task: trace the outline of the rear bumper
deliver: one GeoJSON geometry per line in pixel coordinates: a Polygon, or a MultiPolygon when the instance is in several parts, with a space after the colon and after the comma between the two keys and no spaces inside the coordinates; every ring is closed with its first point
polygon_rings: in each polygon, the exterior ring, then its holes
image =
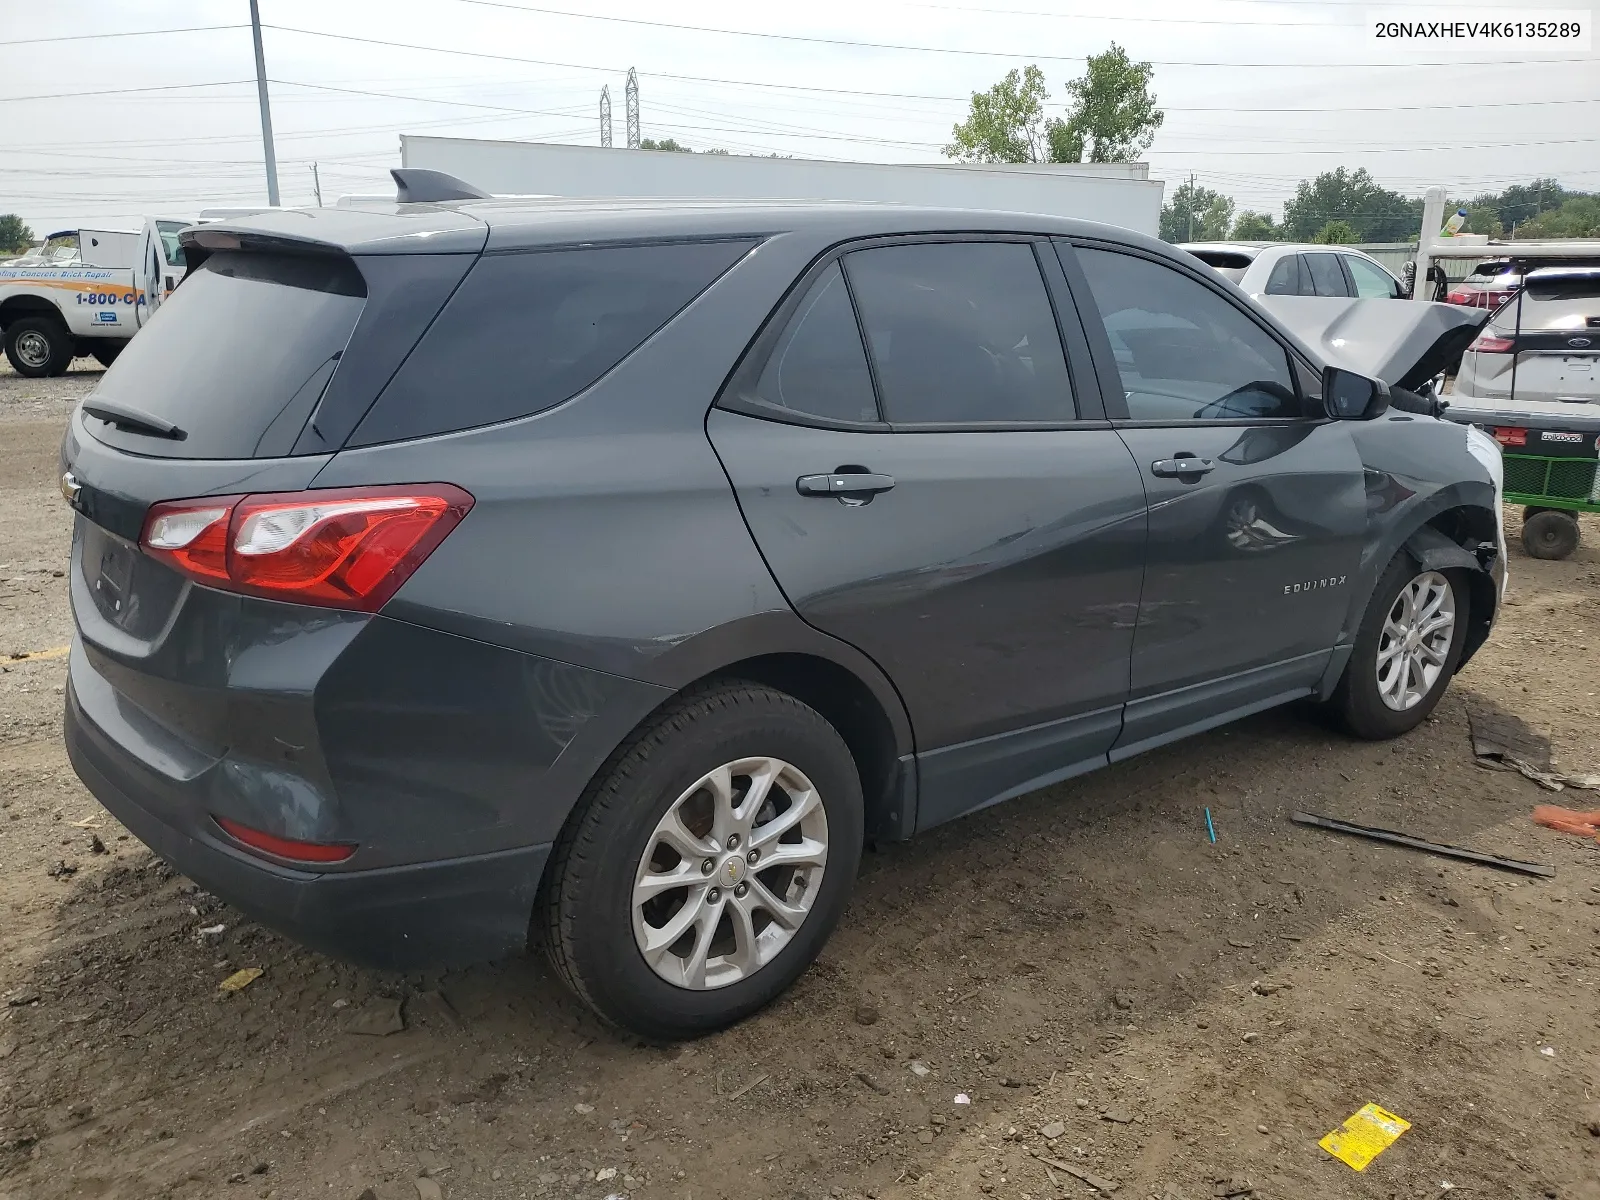
{"type": "Polygon", "coordinates": [[[387,969],[458,965],[508,956],[524,949],[535,895],[551,847],[547,844],[424,863],[324,873],[296,870],[256,859],[220,840],[205,819],[180,825],[155,814],[182,811],[160,792],[172,785],[115,744],[84,712],[69,681],[65,717],[65,739],[70,761],[89,790],[129,831],[185,876],[255,919],[307,945],[340,958],[387,969]]]}

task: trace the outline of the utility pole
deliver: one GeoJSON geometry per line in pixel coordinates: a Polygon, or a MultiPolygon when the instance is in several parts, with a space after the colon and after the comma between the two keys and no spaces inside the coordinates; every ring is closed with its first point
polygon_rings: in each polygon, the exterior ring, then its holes
{"type": "Polygon", "coordinates": [[[1190,242],[1194,241],[1194,215],[1195,193],[1195,176],[1192,172],[1189,181],[1190,191],[1188,197],[1188,231],[1186,240],[1190,242]]]}
{"type": "Polygon", "coordinates": [[[280,203],[267,81],[266,76],[258,0],[249,0],[254,49],[268,197],[269,205],[276,206],[280,203]]]}
{"type": "Polygon", "coordinates": [[[627,149],[640,149],[640,123],[639,86],[636,70],[630,67],[626,77],[625,100],[627,149]]]}
{"type": "Polygon", "coordinates": [[[600,133],[600,144],[604,149],[613,147],[611,105],[608,85],[602,87],[599,105],[600,133]]]}
{"type": "Polygon", "coordinates": [[[315,201],[318,208],[322,207],[322,198],[320,188],[320,180],[318,167],[318,163],[314,161],[310,167],[313,177],[315,201]]]}

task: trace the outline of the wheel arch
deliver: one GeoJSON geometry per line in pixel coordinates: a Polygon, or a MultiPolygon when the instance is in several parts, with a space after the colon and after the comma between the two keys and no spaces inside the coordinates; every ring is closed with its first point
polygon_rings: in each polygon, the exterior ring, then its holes
{"type": "Polygon", "coordinates": [[[0,332],[14,322],[28,317],[43,316],[59,321],[64,327],[68,324],[63,310],[51,300],[31,294],[9,296],[0,302],[0,332]]]}
{"type": "Polygon", "coordinates": [[[837,729],[852,753],[862,780],[869,839],[902,840],[915,829],[916,798],[913,730],[903,700],[886,674],[873,660],[847,643],[816,630],[791,612],[773,611],[731,622],[686,641],[653,662],[649,682],[670,687],[674,694],[720,679],[745,679],[783,691],[815,709],[837,729]]]}

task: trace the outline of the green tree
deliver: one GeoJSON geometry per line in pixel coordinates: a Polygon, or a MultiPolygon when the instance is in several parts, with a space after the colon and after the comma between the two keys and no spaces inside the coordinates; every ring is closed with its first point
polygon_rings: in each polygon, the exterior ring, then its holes
{"type": "Polygon", "coordinates": [[[1485,195],[1476,199],[1496,204],[1500,225],[1508,231],[1547,212],[1559,209],[1570,199],[1584,194],[1567,190],[1554,178],[1537,178],[1524,185],[1513,185],[1497,195],[1485,195]]]}
{"type": "Polygon", "coordinates": [[[1281,240],[1281,231],[1270,214],[1246,210],[1238,215],[1231,234],[1232,239],[1236,241],[1270,241],[1281,240]]]}
{"type": "Polygon", "coordinates": [[[641,138],[639,149],[649,150],[686,153],[694,153],[690,148],[679,143],[675,139],[669,138],[660,140],[649,138],[641,138]]]}
{"type": "Polygon", "coordinates": [[[1319,244],[1355,244],[1358,240],[1357,232],[1349,222],[1341,219],[1334,219],[1325,223],[1312,240],[1319,244]]]}
{"type": "Polygon", "coordinates": [[[1364,167],[1353,171],[1340,167],[1299,184],[1294,198],[1285,204],[1283,229],[1288,241],[1310,241],[1330,222],[1343,221],[1354,230],[1356,243],[1413,240],[1419,232],[1422,203],[1379,185],[1364,167]]]}
{"type": "Polygon", "coordinates": [[[968,118],[953,127],[951,143],[942,151],[948,157],[966,162],[1003,163],[1075,162],[1132,162],[1148,148],[1164,116],[1147,89],[1154,70],[1149,62],[1132,62],[1124,49],[1114,43],[1104,54],[1088,56],[1085,74],[1067,84],[1069,98],[1065,118],[1047,115],[1045,106],[1050,97],[1043,72],[1035,65],[1013,70],[985,92],[971,94],[968,118]]]}
{"type": "Polygon", "coordinates": [[[1170,202],[1162,207],[1160,222],[1160,236],[1168,242],[1179,243],[1190,241],[1215,241],[1227,238],[1233,223],[1234,203],[1232,199],[1212,189],[1186,182],[1174,189],[1170,202]]]}
{"type": "Polygon", "coordinates": [[[32,231],[17,214],[2,214],[0,218],[0,251],[21,252],[31,247],[34,236],[32,231]]]}
{"type": "Polygon", "coordinates": [[[1049,98],[1042,70],[1031,64],[1022,70],[1013,69],[986,92],[971,94],[968,119],[952,127],[952,142],[942,150],[947,157],[968,162],[995,163],[1033,163],[1051,161],[1078,161],[1055,157],[1056,144],[1065,123],[1059,118],[1045,118],[1044,105],[1049,98]]]}
{"type": "MultiPolygon", "coordinates": [[[[1150,62],[1133,62],[1124,49],[1114,42],[1105,53],[1088,56],[1085,74],[1066,85],[1070,99],[1065,126],[1051,138],[1053,150],[1059,141],[1061,150],[1068,156],[1075,148],[1080,156],[1086,147],[1090,163],[1133,162],[1150,146],[1165,118],[1149,88],[1154,69],[1150,62]]],[[[1080,161],[1080,157],[1063,157],[1054,161],[1080,161]]]]}
{"type": "Polygon", "coordinates": [[[1587,238],[1600,237],[1600,195],[1570,195],[1557,209],[1548,210],[1533,218],[1519,224],[1516,229],[1516,238],[1587,238]]]}

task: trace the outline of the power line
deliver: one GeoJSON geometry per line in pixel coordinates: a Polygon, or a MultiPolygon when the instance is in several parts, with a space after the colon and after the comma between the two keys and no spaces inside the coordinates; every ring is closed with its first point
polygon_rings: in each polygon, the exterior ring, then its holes
{"type": "MultiPolygon", "coordinates": [[[[265,28],[306,36],[371,45],[503,62],[612,74],[624,71],[623,67],[538,59],[522,56],[427,45],[270,24],[265,28]]],[[[843,96],[930,101],[967,104],[972,94],[958,96],[921,93],[910,93],[791,84],[651,71],[652,79],[678,82],[843,96]]],[[[1454,101],[1436,106],[1362,107],[1331,106],[1323,108],[1237,106],[1163,107],[1168,112],[1268,112],[1431,111],[1462,108],[1515,107],[1536,105],[1597,103],[1596,99],[1538,100],[1478,103],[1454,101]]]]}
{"type": "Polygon", "coordinates": [[[234,86],[253,83],[256,81],[251,79],[125,88],[116,88],[62,93],[7,97],[0,97],[0,103],[114,95],[119,95],[212,87],[234,86]]]}
{"type": "Polygon", "coordinates": [[[536,109],[483,103],[435,97],[413,96],[396,93],[341,87],[297,81],[270,79],[273,84],[367,97],[399,100],[411,102],[449,105],[491,110],[522,115],[571,116],[587,110],[587,106],[574,105],[563,109],[536,109]]]}
{"type": "Polygon", "coordinates": [[[248,24],[227,24],[167,29],[112,32],[72,35],[25,39],[8,39],[0,44],[0,48],[17,46],[134,37],[161,36],[175,34],[232,30],[250,28],[248,24]]]}
{"type": "MultiPolygon", "coordinates": [[[[844,47],[1003,58],[1085,62],[1084,55],[1061,55],[867,41],[684,24],[512,4],[501,0],[455,0],[464,4],[533,14],[691,32],[844,47]]],[[[1475,62],[1309,63],[1253,63],[1175,60],[1140,60],[1161,66],[1289,69],[1330,68],[1346,69],[1372,67],[1405,68],[1451,66],[1499,66],[1591,61],[1587,56],[1562,59],[1504,60],[1475,62]]]]}

